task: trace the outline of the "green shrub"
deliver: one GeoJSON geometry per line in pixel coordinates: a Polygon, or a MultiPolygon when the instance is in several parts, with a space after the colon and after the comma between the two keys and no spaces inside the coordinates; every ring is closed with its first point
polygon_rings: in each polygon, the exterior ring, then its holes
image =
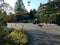
{"type": "Polygon", "coordinates": [[[1,27],[0,30],[0,45],[4,45],[6,42],[5,37],[9,34],[7,30],[1,30],[1,27]]]}
{"type": "Polygon", "coordinates": [[[6,41],[8,45],[27,45],[28,41],[28,36],[26,31],[20,30],[16,30],[12,31],[9,35],[6,36],[6,41]]]}

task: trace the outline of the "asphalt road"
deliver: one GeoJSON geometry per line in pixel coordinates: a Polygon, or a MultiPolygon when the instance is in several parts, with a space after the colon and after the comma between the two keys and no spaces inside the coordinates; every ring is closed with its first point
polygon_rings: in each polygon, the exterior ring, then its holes
{"type": "Polygon", "coordinates": [[[58,34],[54,32],[53,33],[51,32],[47,32],[44,30],[45,31],[37,30],[30,30],[28,31],[29,35],[29,37],[30,41],[29,39],[30,45],[60,45],[60,34],[58,34]]]}
{"type": "Polygon", "coordinates": [[[10,24],[6,27],[8,27],[12,28],[10,27],[18,29],[22,29],[22,26],[23,28],[23,29],[27,30],[29,35],[29,39],[30,45],[60,45],[60,26],[54,25],[44,25],[43,27],[39,27],[37,24],[27,23],[17,23],[19,24],[15,23],[8,23],[10,24]],[[9,25],[10,25],[10,26],[9,27],[9,25]],[[23,26],[23,25],[24,25],[25,26],[23,26]]]}

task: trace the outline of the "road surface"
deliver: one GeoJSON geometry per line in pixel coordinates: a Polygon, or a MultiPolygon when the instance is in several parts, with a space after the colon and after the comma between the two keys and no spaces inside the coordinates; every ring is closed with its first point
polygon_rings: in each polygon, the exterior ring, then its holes
{"type": "MultiPolygon", "coordinates": [[[[16,30],[18,28],[18,29],[21,29],[23,24],[24,25],[23,29],[27,30],[29,35],[29,42],[30,42],[30,45],[60,45],[60,26],[57,26],[57,25],[44,25],[43,27],[39,27],[37,24],[31,24],[31,23],[18,23],[17,25],[16,23],[13,23],[16,24],[15,26],[16,26],[16,30]]],[[[12,24],[12,25],[14,25],[12,24]]],[[[12,27],[13,27],[13,26],[12,27]]]]}

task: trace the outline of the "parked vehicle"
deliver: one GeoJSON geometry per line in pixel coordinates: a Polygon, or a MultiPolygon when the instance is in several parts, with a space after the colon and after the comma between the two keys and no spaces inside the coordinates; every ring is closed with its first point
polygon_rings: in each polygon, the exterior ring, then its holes
{"type": "Polygon", "coordinates": [[[33,22],[33,24],[39,24],[41,22],[37,19],[36,18],[33,22]]]}
{"type": "Polygon", "coordinates": [[[31,23],[33,21],[31,20],[23,20],[20,22],[25,23],[31,23]]]}

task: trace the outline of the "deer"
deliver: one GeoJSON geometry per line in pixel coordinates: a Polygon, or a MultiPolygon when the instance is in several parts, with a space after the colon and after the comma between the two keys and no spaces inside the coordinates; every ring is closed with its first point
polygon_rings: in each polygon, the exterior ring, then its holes
{"type": "Polygon", "coordinates": [[[43,26],[43,24],[37,24],[39,25],[37,26],[42,28],[43,26]]]}

